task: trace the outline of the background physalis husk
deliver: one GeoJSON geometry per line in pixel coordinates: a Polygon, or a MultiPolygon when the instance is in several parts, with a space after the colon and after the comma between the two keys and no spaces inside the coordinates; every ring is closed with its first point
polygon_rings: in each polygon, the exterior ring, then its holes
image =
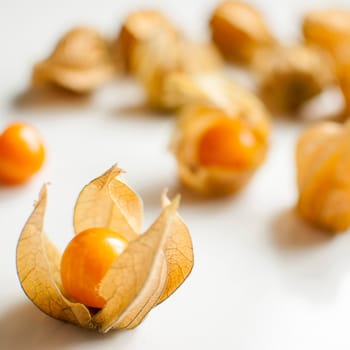
{"type": "Polygon", "coordinates": [[[346,230],[350,225],[350,122],[343,125],[330,122],[324,122],[310,128],[305,131],[299,139],[296,151],[296,157],[298,177],[297,176],[299,193],[298,208],[299,213],[308,221],[318,226],[334,232],[338,232],[346,230]]]}
{"type": "Polygon", "coordinates": [[[303,22],[303,34],[307,43],[319,46],[331,53],[335,57],[341,56],[341,47],[346,42],[348,46],[350,42],[350,13],[349,9],[342,8],[344,9],[327,9],[311,11],[305,15],[303,22]]]}
{"type": "Polygon", "coordinates": [[[220,75],[210,75],[202,83],[207,92],[207,100],[203,99],[200,103],[190,104],[180,112],[171,143],[171,149],[177,160],[179,177],[184,184],[198,192],[207,195],[219,195],[232,193],[242,188],[248,181],[265,158],[268,147],[268,138],[270,130],[270,118],[264,106],[253,94],[237,85],[230,80],[220,75]],[[244,121],[252,131],[259,143],[258,151],[254,161],[249,168],[239,169],[226,169],[218,167],[206,167],[201,165],[198,158],[198,145],[200,138],[205,131],[224,116],[228,118],[238,118],[244,121]]]}
{"type": "Polygon", "coordinates": [[[233,0],[221,2],[213,13],[210,21],[210,25],[213,41],[227,59],[246,64],[250,62],[258,50],[275,45],[276,41],[269,29],[262,15],[254,8],[248,4],[240,1],[233,0]]]}
{"type": "Polygon", "coordinates": [[[259,94],[269,109],[277,113],[290,113],[297,112],[302,105],[323,91],[324,89],[335,81],[335,74],[331,59],[328,54],[314,47],[300,45],[296,46],[288,47],[277,46],[273,49],[267,50],[262,50],[254,57],[254,68],[259,78],[259,94]]]}
{"type": "Polygon", "coordinates": [[[32,81],[33,85],[54,84],[74,92],[81,93],[90,92],[102,84],[112,79],[116,73],[116,69],[112,61],[109,44],[98,32],[91,28],[85,27],[78,27],[68,32],[60,39],[53,52],[48,58],[41,62],[37,63],[34,67],[32,75],[32,81]]]}
{"type": "Polygon", "coordinates": [[[350,11],[347,9],[333,9],[331,10],[318,10],[309,12],[305,17],[303,23],[303,32],[305,40],[308,43],[319,47],[326,51],[332,56],[334,63],[339,84],[344,96],[346,105],[346,110],[347,114],[350,114],[350,32],[350,11]]]}
{"type": "Polygon", "coordinates": [[[138,44],[148,42],[153,40],[159,36],[163,36],[171,38],[175,38],[180,37],[180,32],[168,18],[158,11],[154,10],[144,10],[131,13],[127,16],[124,22],[114,46],[117,60],[122,60],[124,64],[124,68],[132,73],[136,70],[132,63],[133,50],[138,44]]]}
{"type": "Polygon", "coordinates": [[[102,281],[100,287],[100,293],[107,301],[105,307],[93,315],[85,305],[70,300],[62,291],[59,271],[61,257],[59,252],[48,239],[44,231],[43,222],[46,208],[47,194],[46,185],[42,190],[33,212],[26,224],[19,239],[17,250],[17,269],[19,278],[24,291],[34,304],[47,314],[55,318],[72,323],[85,328],[92,328],[104,333],[111,329],[134,328],[139,324],[152,308],[164,300],[180,286],[190,273],[193,265],[193,253],[191,239],[187,228],[176,211],[179,201],[177,197],[171,204],[164,193],[163,198],[163,211],[146,233],[140,234],[142,219],[142,203],[138,195],[119,179],[121,171],[118,167],[114,166],[104,174],[91,182],[82,190],[76,203],[74,215],[75,234],[92,227],[103,227],[117,232],[129,240],[129,244],[125,250],[114,262],[102,281]]]}
{"type": "Polygon", "coordinates": [[[182,104],[177,101],[169,99],[165,96],[166,82],[169,76],[174,73],[179,73],[198,74],[216,70],[223,64],[220,55],[213,45],[206,43],[199,43],[190,41],[184,38],[174,37],[169,37],[162,35],[149,41],[141,43],[134,48],[132,60],[136,75],[144,87],[146,92],[149,104],[157,108],[166,109],[172,109],[177,108],[182,104]]]}

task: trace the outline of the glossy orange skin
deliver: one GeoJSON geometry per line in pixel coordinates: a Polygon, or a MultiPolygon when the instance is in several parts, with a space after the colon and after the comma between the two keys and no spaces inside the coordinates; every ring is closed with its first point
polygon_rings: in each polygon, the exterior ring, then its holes
{"type": "Polygon", "coordinates": [[[36,129],[31,126],[24,123],[13,123],[8,126],[0,136],[0,182],[7,184],[18,184],[28,181],[42,166],[45,159],[45,148],[43,140],[36,129]]]}
{"type": "Polygon", "coordinates": [[[100,283],[113,262],[123,251],[127,247],[128,241],[120,235],[110,230],[102,228],[91,228],[80,233],[73,238],[66,248],[62,257],[61,264],[61,276],[63,287],[68,296],[79,302],[91,307],[98,308],[102,308],[105,304],[106,300],[99,295],[98,290],[100,283]]]}
{"type": "Polygon", "coordinates": [[[231,169],[242,169],[249,168],[253,163],[256,158],[256,154],[258,147],[257,141],[255,136],[248,126],[238,119],[232,119],[226,118],[217,122],[206,130],[202,135],[199,141],[198,150],[199,161],[202,166],[213,166],[231,169]]]}

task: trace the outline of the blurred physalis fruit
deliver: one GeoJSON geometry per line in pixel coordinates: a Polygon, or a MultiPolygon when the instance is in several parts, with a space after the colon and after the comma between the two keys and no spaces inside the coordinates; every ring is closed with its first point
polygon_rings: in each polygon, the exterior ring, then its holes
{"type": "Polygon", "coordinates": [[[350,114],[350,30],[350,9],[345,9],[314,10],[306,14],[303,24],[303,32],[305,40],[310,44],[312,44],[321,48],[328,52],[333,58],[336,70],[337,78],[345,100],[346,118],[348,118],[350,114]]]}
{"type": "Polygon", "coordinates": [[[336,59],[340,59],[344,50],[349,50],[350,40],[350,10],[345,8],[341,9],[337,9],[312,10],[306,14],[303,21],[303,31],[304,37],[307,43],[319,46],[332,54],[336,59]]]}
{"type": "Polygon", "coordinates": [[[276,41],[270,31],[262,15],[254,8],[250,5],[241,1],[233,0],[221,2],[214,11],[210,20],[210,27],[212,35],[212,39],[222,53],[228,60],[237,61],[246,64],[250,62],[258,50],[275,45],[276,41]]]}
{"type": "Polygon", "coordinates": [[[88,93],[110,80],[115,76],[116,71],[115,66],[112,60],[110,47],[106,40],[94,29],[87,27],[77,27],[68,32],[60,39],[53,52],[47,59],[38,63],[34,66],[32,77],[33,85],[53,84],[76,93],[88,93]]]}
{"type": "Polygon", "coordinates": [[[137,11],[129,14],[123,24],[115,44],[115,48],[117,55],[117,59],[122,59],[126,70],[133,72],[135,70],[132,66],[132,58],[134,47],[141,43],[150,42],[160,36],[171,39],[180,37],[180,33],[173,23],[164,15],[158,11],[154,10],[144,10],[142,11],[137,11]]]}
{"type": "Polygon", "coordinates": [[[335,233],[344,231],[350,227],[350,123],[348,122],[344,125],[333,122],[323,122],[311,127],[302,133],[298,141],[296,150],[297,178],[299,193],[299,198],[297,208],[301,216],[309,222],[317,226],[335,233]]]}
{"type": "Polygon", "coordinates": [[[121,169],[114,165],[111,169],[85,186],[78,197],[74,212],[74,230],[76,235],[69,244],[62,256],[46,236],[43,222],[46,210],[47,194],[46,185],[42,190],[33,212],[26,224],[19,239],[16,258],[18,275],[23,289],[28,297],[37,307],[50,316],[82,327],[95,329],[104,334],[112,329],[134,328],[141,322],[151,309],[169,297],[184,281],[190,273],[193,265],[193,254],[191,238],[188,229],[178,214],[179,196],[170,203],[165,192],[162,197],[163,210],[159,216],[145,233],[141,233],[143,210],[142,202],[138,195],[120,179],[121,169]]]}
{"type": "Polygon", "coordinates": [[[167,98],[167,81],[169,76],[174,73],[195,74],[205,73],[217,70],[223,64],[220,55],[214,46],[209,43],[202,43],[190,41],[186,39],[173,38],[171,40],[164,37],[159,37],[151,42],[136,45],[133,55],[133,65],[135,68],[135,73],[144,87],[146,92],[149,104],[155,108],[166,109],[174,109],[181,106],[181,101],[171,100],[167,98]]]}
{"type": "Polygon", "coordinates": [[[45,159],[45,148],[43,140],[38,131],[33,127],[22,122],[18,122],[8,125],[0,136],[0,183],[9,184],[20,184],[29,180],[33,175],[39,171],[43,164],[45,159]]]}
{"type": "Polygon", "coordinates": [[[288,47],[279,46],[269,50],[262,50],[255,56],[253,64],[260,81],[259,86],[260,96],[270,110],[276,113],[295,113],[308,101],[320,93],[335,81],[335,73],[332,61],[326,53],[316,48],[300,45],[296,46],[288,47]]]}
{"type": "Polygon", "coordinates": [[[171,147],[177,161],[180,180],[187,186],[195,191],[205,195],[223,195],[235,192],[244,186],[263,162],[265,158],[268,146],[269,120],[262,105],[253,109],[248,109],[238,101],[235,109],[228,110],[216,106],[202,104],[187,106],[180,114],[172,140],[171,147]]]}
{"type": "Polygon", "coordinates": [[[195,74],[175,72],[168,74],[164,82],[162,100],[167,106],[180,107],[192,104],[207,104],[214,105],[221,108],[234,111],[244,109],[263,128],[266,130],[269,118],[266,110],[261,102],[256,96],[246,89],[241,86],[217,70],[195,74]]]}

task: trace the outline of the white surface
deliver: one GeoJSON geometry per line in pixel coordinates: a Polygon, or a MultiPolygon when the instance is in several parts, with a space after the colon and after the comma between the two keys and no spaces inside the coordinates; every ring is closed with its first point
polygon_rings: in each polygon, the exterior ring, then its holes
{"type": "MultiPolygon", "coordinates": [[[[107,33],[116,33],[121,20],[129,10],[153,5],[163,9],[193,36],[205,36],[206,19],[216,1],[106,1],[27,1],[1,0],[0,13],[1,64],[0,69],[0,129],[15,118],[25,120],[37,126],[47,141],[49,159],[43,172],[26,186],[18,188],[0,188],[0,350],[87,349],[170,349],[307,350],[350,349],[350,234],[327,240],[321,233],[307,227],[289,212],[296,198],[293,150],[296,138],[303,125],[296,122],[275,122],[268,160],[249,186],[236,197],[213,200],[201,200],[185,191],[180,211],[191,230],[195,251],[195,267],[189,279],[170,299],[152,311],[143,324],[133,331],[115,332],[102,336],[49,318],[32,305],[21,290],[15,271],[15,250],[18,237],[43,181],[51,181],[46,227],[51,238],[62,250],[72,236],[72,211],[75,199],[82,186],[116,162],[127,171],[126,180],[144,198],[146,226],[160,213],[159,197],[163,188],[168,186],[174,194],[178,189],[174,160],[166,149],[173,120],[150,114],[134,107],[142,103],[142,90],[131,82],[117,83],[100,91],[90,100],[74,102],[51,99],[39,102],[34,99],[20,98],[21,104],[13,102],[26,87],[32,64],[48,53],[61,32],[76,24],[91,23],[107,33]]],[[[292,38],[298,35],[298,24],[305,7],[321,6],[327,1],[288,1],[255,1],[269,18],[272,26],[281,37],[292,38]]],[[[350,5],[349,1],[332,1],[327,3],[350,5]]]]}

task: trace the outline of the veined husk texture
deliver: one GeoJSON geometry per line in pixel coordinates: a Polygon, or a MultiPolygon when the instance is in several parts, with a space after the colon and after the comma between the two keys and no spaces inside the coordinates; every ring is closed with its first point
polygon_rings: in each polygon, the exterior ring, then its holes
{"type": "Polygon", "coordinates": [[[117,72],[114,63],[113,65],[109,44],[96,30],[88,27],[77,27],[68,32],[60,39],[51,55],[46,59],[36,64],[33,69],[32,78],[33,86],[42,85],[50,83],[61,87],[76,93],[86,93],[91,91],[113,78],[117,72]]]}
{"type": "Polygon", "coordinates": [[[310,128],[305,131],[301,136],[298,142],[296,151],[297,173],[297,178],[299,193],[298,210],[302,217],[313,224],[333,232],[340,232],[346,230],[350,225],[350,122],[343,125],[330,122],[324,122],[310,128]]]}
{"type": "Polygon", "coordinates": [[[205,195],[222,195],[234,192],[242,188],[249,180],[264,160],[268,149],[268,142],[270,130],[270,117],[262,103],[252,94],[224,77],[215,77],[219,80],[209,80],[208,85],[219,97],[188,105],[180,111],[171,142],[171,149],[177,159],[179,177],[184,184],[196,191],[205,195]],[[254,161],[250,167],[242,169],[232,169],[202,166],[198,158],[198,144],[203,133],[223,117],[241,119],[251,130],[259,144],[254,161]]]}
{"type": "Polygon", "coordinates": [[[50,316],[86,328],[92,328],[104,333],[111,329],[134,328],[141,322],[151,309],[171,295],[183,282],[188,277],[193,265],[193,251],[189,231],[177,212],[179,201],[177,196],[171,203],[163,193],[163,211],[146,232],[141,235],[142,214],[142,202],[138,195],[120,179],[121,169],[115,166],[85,186],[81,192],[76,203],[74,214],[74,228],[76,234],[90,227],[103,227],[122,234],[129,242],[127,248],[114,262],[102,280],[99,292],[106,300],[106,305],[95,314],[91,314],[88,308],[83,304],[69,300],[61,288],[60,273],[60,265],[61,255],[45,234],[44,220],[47,198],[47,188],[43,187],[33,212],[25,225],[18,242],[16,259],[18,275],[23,289],[29,298],[37,307],[50,316]]]}

